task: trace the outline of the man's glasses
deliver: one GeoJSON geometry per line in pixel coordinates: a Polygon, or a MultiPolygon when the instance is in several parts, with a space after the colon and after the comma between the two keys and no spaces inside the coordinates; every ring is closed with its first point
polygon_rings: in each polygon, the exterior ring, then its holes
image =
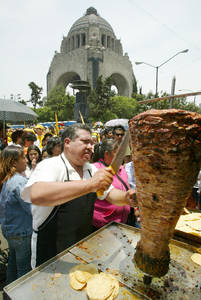
{"type": "Polygon", "coordinates": [[[120,134],[121,133],[115,133],[116,136],[124,136],[124,133],[120,134]]]}

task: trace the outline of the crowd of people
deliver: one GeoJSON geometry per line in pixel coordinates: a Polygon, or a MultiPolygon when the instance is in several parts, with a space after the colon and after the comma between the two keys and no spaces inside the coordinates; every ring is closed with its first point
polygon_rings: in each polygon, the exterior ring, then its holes
{"type": "MultiPolygon", "coordinates": [[[[38,124],[35,128],[17,129],[10,132],[7,145],[2,146],[0,157],[0,220],[2,232],[8,242],[9,254],[7,273],[7,283],[10,283],[35,267],[46,261],[109,222],[113,221],[125,223],[134,226],[139,226],[139,213],[136,209],[135,191],[130,189],[130,185],[135,188],[134,177],[131,173],[127,172],[122,164],[118,173],[114,176],[108,167],[125,133],[124,126],[117,126],[113,128],[95,128],[91,129],[85,124],[76,124],[63,129],[58,137],[53,131],[45,129],[42,125],[38,124]],[[98,198],[96,193],[99,189],[104,190],[104,195],[98,198]],[[132,178],[131,184],[127,178],[132,178]]],[[[124,159],[125,167],[131,160],[129,146],[124,159]]]]}
{"type": "Polygon", "coordinates": [[[75,124],[62,130],[58,137],[54,131],[45,129],[42,125],[38,124],[35,128],[23,130],[19,129],[12,131],[7,146],[2,147],[0,158],[0,221],[2,232],[8,243],[9,253],[7,272],[7,284],[11,282],[43,263],[98,229],[112,221],[123,223],[140,228],[140,213],[137,206],[135,187],[135,178],[130,146],[128,145],[122,165],[114,176],[109,166],[125,134],[125,128],[120,125],[109,128],[91,128],[83,124],[75,124]],[[98,190],[104,190],[103,196],[97,196],[98,190]]]}

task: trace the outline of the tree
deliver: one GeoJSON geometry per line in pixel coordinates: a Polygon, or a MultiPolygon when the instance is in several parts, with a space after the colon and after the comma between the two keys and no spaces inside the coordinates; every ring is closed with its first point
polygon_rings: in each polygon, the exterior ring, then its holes
{"type": "Polygon", "coordinates": [[[37,108],[36,110],[37,116],[38,114],[37,122],[53,122],[54,120],[54,112],[52,112],[51,108],[46,106],[42,107],[44,108],[37,108]]]}
{"type": "Polygon", "coordinates": [[[34,82],[31,82],[27,85],[30,87],[31,91],[31,97],[30,101],[33,105],[35,111],[37,105],[42,106],[44,102],[40,101],[41,97],[42,89],[43,91],[42,87],[37,86],[34,82]]]}
{"type": "Polygon", "coordinates": [[[27,105],[27,103],[24,99],[20,99],[18,102],[24,105],[27,105]]]}
{"type": "Polygon", "coordinates": [[[96,86],[95,89],[91,91],[90,95],[88,96],[89,112],[89,117],[92,121],[103,120],[101,121],[106,121],[106,116],[109,112],[111,109],[111,97],[115,95],[114,91],[111,90],[112,82],[111,76],[103,80],[101,75],[99,76],[96,82],[96,86]]]}
{"type": "Polygon", "coordinates": [[[51,110],[53,115],[54,115],[54,112],[56,112],[59,120],[73,120],[74,116],[74,112],[75,98],[74,96],[66,95],[65,92],[66,92],[64,87],[63,85],[59,85],[52,89],[47,98],[47,100],[45,104],[45,107],[47,107],[51,110]]]}
{"type": "MultiPolygon", "coordinates": [[[[187,98],[185,97],[183,98],[174,98],[173,101],[173,108],[178,109],[187,110],[196,112],[201,113],[201,108],[193,103],[187,102],[187,98]]],[[[154,108],[155,109],[169,109],[170,107],[170,100],[162,100],[157,102],[151,103],[143,104],[146,110],[154,108]]],[[[143,100],[155,98],[155,94],[154,96],[152,93],[148,93],[143,100]]],[[[160,97],[163,97],[168,96],[170,95],[165,92],[163,92],[160,97]]]]}

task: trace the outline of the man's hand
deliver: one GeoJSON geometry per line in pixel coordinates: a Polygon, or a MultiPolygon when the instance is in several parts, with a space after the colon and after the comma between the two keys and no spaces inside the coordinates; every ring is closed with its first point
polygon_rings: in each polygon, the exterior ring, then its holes
{"type": "Polygon", "coordinates": [[[130,205],[132,207],[136,207],[138,204],[136,196],[136,191],[131,189],[130,189],[126,192],[125,197],[125,198],[128,203],[128,205],[130,205]]]}
{"type": "Polygon", "coordinates": [[[113,180],[113,176],[112,171],[110,168],[101,168],[91,177],[93,178],[89,179],[92,185],[92,191],[95,192],[98,190],[102,190],[104,191],[108,189],[111,184],[113,180]]]}

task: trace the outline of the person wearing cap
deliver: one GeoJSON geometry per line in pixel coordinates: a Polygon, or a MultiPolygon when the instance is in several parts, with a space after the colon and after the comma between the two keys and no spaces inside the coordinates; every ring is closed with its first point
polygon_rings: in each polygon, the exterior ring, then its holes
{"type": "MultiPolygon", "coordinates": [[[[122,125],[118,125],[113,128],[113,136],[116,141],[120,144],[122,140],[126,130],[125,129],[122,125]]],[[[131,161],[131,152],[130,147],[128,144],[126,151],[124,159],[124,163],[127,163],[131,161]]]]}
{"type": "Polygon", "coordinates": [[[37,124],[34,129],[35,129],[37,140],[33,143],[40,149],[42,149],[43,145],[42,146],[42,141],[44,137],[44,133],[43,135],[45,128],[42,126],[44,125],[38,124],[37,124]]]}

